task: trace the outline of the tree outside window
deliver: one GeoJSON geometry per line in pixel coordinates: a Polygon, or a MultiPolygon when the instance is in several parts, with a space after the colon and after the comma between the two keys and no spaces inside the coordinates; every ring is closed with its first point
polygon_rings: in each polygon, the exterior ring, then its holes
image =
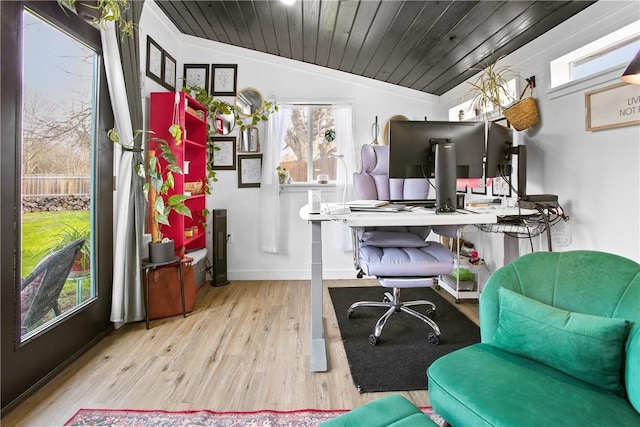
{"type": "Polygon", "coordinates": [[[330,180],[336,180],[336,174],[337,162],[335,158],[331,158],[330,155],[337,152],[336,147],[336,138],[333,108],[329,105],[297,105],[292,110],[291,121],[286,132],[284,148],[280,157],[280,166],[288,171],[293,182],[315,182],[319,174],[328,174],[330,180]]]}

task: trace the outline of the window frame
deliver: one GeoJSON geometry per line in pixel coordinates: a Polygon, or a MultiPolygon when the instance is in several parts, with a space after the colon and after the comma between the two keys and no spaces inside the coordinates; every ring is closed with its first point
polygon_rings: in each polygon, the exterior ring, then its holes
{"type": "MultiPolygon", "coordinates": [[[[336,176],[332,179],[330,178],[328,183],[324,184],[320,184],[317,180],[313,178],[314,174],[314,159],[313,155],[314,151],[313,142],[313,129],[307,126],[307,144],[306,151],[307,155],[306,162],[307,168],[306,173],[307,177],[307,181],[294,181],[283,185],[287,187],[296,188],[305,190],[309,188],[323,187],[335,187],[337,184],[337,173],[338,161],[337,159],[333,159],[336,169],[336,176]]],[[[307,102],[302,101],[298,102],[287,103],[288,107],[312,109],[307,112],[307,117],[310,117],[314,108],[328,108],[332,109],[337,105],[343,104],[345,102],[333,102],[329,101],[320,103],[311,101],[307,102]]],[[[279,165],[283,163],[281,155],[279,165]]],[[[335,128],[335,117],[333,117],[334,126],[335,128]]]]}

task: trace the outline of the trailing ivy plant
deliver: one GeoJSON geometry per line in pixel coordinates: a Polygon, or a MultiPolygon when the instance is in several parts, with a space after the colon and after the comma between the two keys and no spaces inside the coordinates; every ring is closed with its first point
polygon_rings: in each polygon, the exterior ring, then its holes
{"type": "MultiPolygon", "coordinates": [[[[261,112],[251,117],[251,121],[250,125],[256,126],[260,121],[268,121],[268,116],[273,113],[278,111],[278,106],[269,102],[265,100],[261,112]]],[[[245,131],[248,125],[245,122],[246,119],[240,118],[239,114],[235,114],[236,125],[240,126],[239,127],[241,132],[245,131]]],[[[233,107],[235,111],[235,107],[233,107]]]]}
{"type": "Polygon", "coordinates": [[[256,114],[250,118],[250,123],[245,122],[249,119],[249,117],[243,118],[238,113],[235,106],[221,100],[215,99],[213,95],[209,95],[204,88],[197,86],[188,86],[183,88],[184,92],[188,93],[204,106],[208,108],[208,114],[211,116],[217,112],[224,114],[233,114],[235,123],[239,128],[242,133],[250,125],[256,126],[260,121],[268,121],[268,116],[273,113],[278,111],[278,106],[265,100],[260,114],[256,114]]]}
{"type": "Polygon", "coordinates": [[[104,29],[106,21],[112,21],[118,26],[123,36],[126,35],[132,38],[135,27],[133,22],[123,18],[123,13],[130,7],[129,0],[58,0],[60,5],[76,12],[84,19],[96,25],[100,25],[104,29]]]}

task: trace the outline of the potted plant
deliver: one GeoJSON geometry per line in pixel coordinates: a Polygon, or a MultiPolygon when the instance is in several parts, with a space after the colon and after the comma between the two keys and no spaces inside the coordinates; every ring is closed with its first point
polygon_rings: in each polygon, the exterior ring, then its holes
{"type": "Polygon", "coordinates": [[[129,8],[129,0],[58,0],[61,5],[75,11],[83,19],[95,25],[103,26],[108,21],[114,21],[124,35],[133,36],[134,26],[133,22],[123,18],[123,12],[129,8]]]}
{"type": "Polygon", "coordinates": [[[508,81],[519,76],[509,66],[498,66],[497,61],[479,70],[478,75],[468,83],[471,87],[472,100],[471,107],[477,115],[497,108],[511,123],[516,130],[523,130],[535,125],[539,120],[537,106],[532,94],[534,85],[532,80],[526,79],[526,85],[519,98],[515,98],[508,89],[508,81]],[[523,98],[528,88],[531,92],[529,97],[523,98]]]}
{"type": "MultiPolygon", "coordinates": [[[[169,214],[173,211],[180,215],[192,217],[191,211],[184,203],[188,196],[181,194],[168,194],[175,186],[174,174],[183,174],[182,170],[177,164],[176,159],[166,140],[154,137],[150,139],[156,143],[155,149],[147,151],[147,165],[140,164],[136,166],[136,173],[145,180],[143,187],[145,197],[149,202],[150,216],[151,238],[149,245],[149,262],[158,263],[170,261],[175,256],[174,245],[173,241],[162,237],[161,225],[170,225],[169,214]]],[[[117,132],[113,128],[109,132],[109,138],[114,142],[130,148],[120,142],[117,132]]],[[[141,134],[141,131],[137,131],[134,138],[141,134]]]]}

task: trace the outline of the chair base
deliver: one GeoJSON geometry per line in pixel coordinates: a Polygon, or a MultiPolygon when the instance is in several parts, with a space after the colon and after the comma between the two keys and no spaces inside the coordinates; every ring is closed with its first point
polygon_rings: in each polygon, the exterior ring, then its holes
{"type": "Polygon", "coordinates": [[[402,302],[400,296],[400,288],[394,287],[393,294],[385,291],[383,301],[362,301],[354,303],[350,306],[347,312],[347,317],[351,318],[355,309],[361,307],[384,307],[388,310],[380,317],[375,326],[374,331],[369,337],[369,341],[371,345],[376,345],[381,335],[383,329],[387,321],[393,313],[401,311],[423,321],[430,326],[433,331],[428,334],[427,338],[430,344],[436,345],[439,343],[440,331],[439,327],[431,318],[435,316],[436,310],[436,306],[432,302],[425,300],[421,300],[402,302]],[[410,307],[427,304],[428,308],[426,315],[410,308],[410,307]]]}

